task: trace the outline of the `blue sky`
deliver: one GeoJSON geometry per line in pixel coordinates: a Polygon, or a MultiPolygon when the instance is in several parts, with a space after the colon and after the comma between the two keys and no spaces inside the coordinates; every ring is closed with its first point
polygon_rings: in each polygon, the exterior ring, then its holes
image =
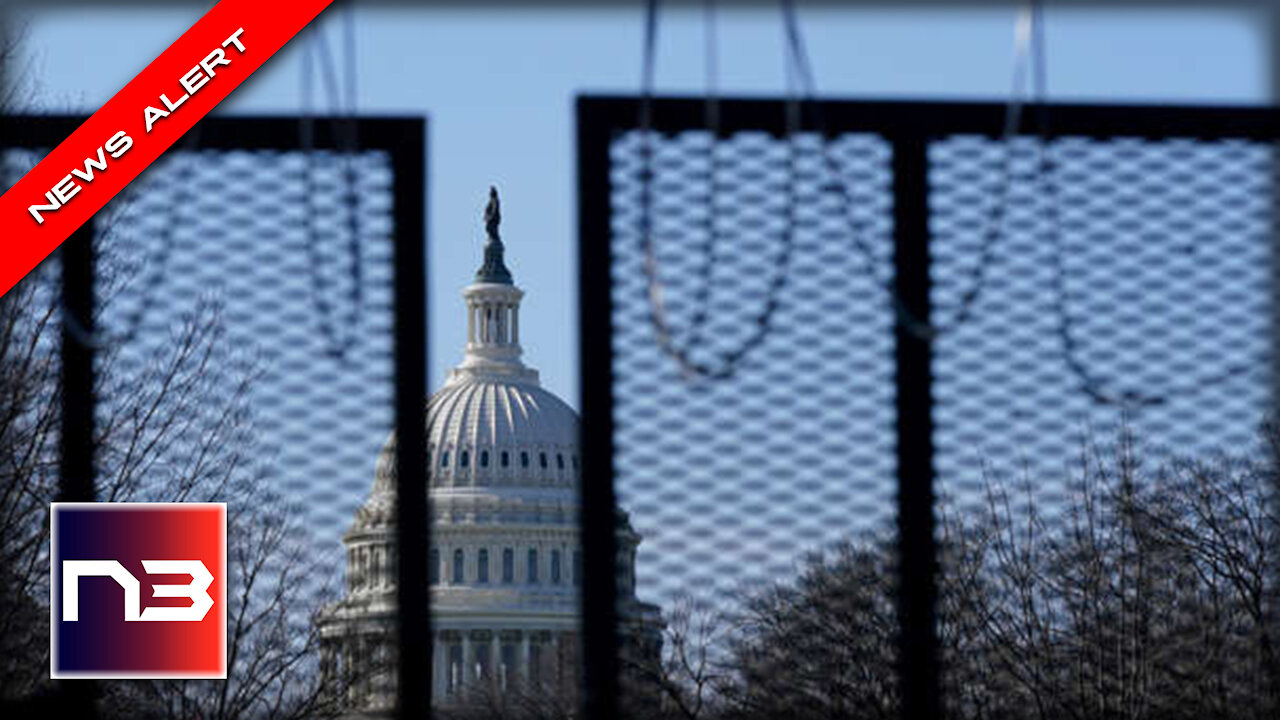
{"type": "MultiPolygon", "coordinates": [[[[463,317],[458,293],[478,263],[483,232],[480,218],[490,182],[501,186],[510,264],[526,292],[523,338],[528,360],[542,371],[545,384],[576,406],[575,192],[572,101],[579,91],[630,92],[638,87],[643,3],[600,7],[416,7],[405,4],[358,4],[354,14],[357,33],[358,104],[361,112],[429,115],[431,124],[429,212],[433,386],[460,355],[463,317]]],[[[1061,99],[1249,103],[1267,101],[1270,82],[1263,10],[1221,9],[1061,9],[1047,12],[1051,95],[1061,99]]],[[[1015,9],[880,9],[808,8],[800,1],[801,20],[822,92],[851,96],[1002,98],[1009,87],[1015,9]]],[[[207,3],[173,3],[173,7],[30,4],[14,3],[24,38],[24,66],[32,104],[43,110],[88,112],[98,107],[197,18],[207,3]]],[[[781,25],[776,9],[725,7],[719,11],[720,86],[725,93],[774,94],[782,87],[781,25]]],[[[701,9],[684,7],[662,15],[658,80],[662,90],[689,93],[704,88],[701,9]]],[[[296,113],[300,107],[300,44],[296,40],[235,94],[220,113],[296,113]]],[[[318,22],[336,49],[343,15],[335,5],[318,22]]]]}

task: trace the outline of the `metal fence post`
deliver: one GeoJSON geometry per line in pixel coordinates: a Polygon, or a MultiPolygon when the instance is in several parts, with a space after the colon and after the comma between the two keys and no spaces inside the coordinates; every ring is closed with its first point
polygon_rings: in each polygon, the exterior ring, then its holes
{"type": "Polygon", "coordinates": [[[406,132],[392,157],[395,186],[393,203],[395,243],[395,347],[397,460],[398,596],[398,681],[399,715],[403,718],[425,718],[430,709],[432,668],[429,596],[427,568],[429,535],[426,458],[426,345],[425,164],[425,125],[415,122],[416,132],[406,132]]]}
{"type": "MultiPolygon", "coordinates": [[[[94,320],[95,298],[95,272],[94,223],[92,218],[69,238],[61,247],[61,293],[62,301],[61,418],[58,500],[64,502],[95,502],[95,452],[94,433],[95,423],[94,364],[95,350],[92,340],[96,325],[94,320]]],[[[90,680],[63,680],[58,682],[60,708],[70,717],[91,719],[96,717],[97,682],[90,680]]]]}
{"type": "MultiPolygon", "coordinates": [[[[895,323],[895,338],[898,490],[897,499],[899,541],[899,660],[901,668],[902,716],[905,720],[922,720],[941,717],[941,706],[936,624],[937,572],[934,507],[934,448],[933,443],[932,350],[930,340],[916,333],[901,321],[895,323]]],[[[894,216],[894,285],[905,310],[922,323],[929,322],[930,278],[927,138],[918,132],[897,134],[892,137],[894,216]]]]}
{"type": "Polygon", "coordinates": [[[579,209],[578,234],[580,300],[579,305],[582,436],[581,529],[585,578],[581,595],[584,663],[584,716],[590,720],[617,718],[618,664],[615,555],[616,551],[616,508],[613,481],[613,404],[611,266],[609,207],[609,184],[608,129],[588,119],[581,97],[577,107],[579,209]]]}

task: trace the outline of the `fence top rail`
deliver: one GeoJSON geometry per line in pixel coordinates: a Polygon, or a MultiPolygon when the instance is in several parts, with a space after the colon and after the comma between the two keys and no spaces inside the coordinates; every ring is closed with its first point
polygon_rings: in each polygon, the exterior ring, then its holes
{"type": "MultiPolygon", "coordinates": [[[[231,150],[302,150],[305,144],[298,116],[213,116],[200,121],[191,132],[198,133],[193,145],[202,149],[231,150]]],[[[52,147],[63,141],[86,120],[85,116],[53,114],[0,115],[0,146],[12,148],[52,147]]],[[[426,118],[409,116],[361,116],[354,117],[359,149],[364,150],[388,150],[407,149],[410,143],[421,145],[426,125],[426,118]]],[[[312,135],[310,146],[314,148],[339,148],[349,141],[344,133],[349,132],[351,117],[318,115],[312,117],[312,135]]],[[[185,140],[179,140],[176,146],[181,147],[185,140]]]]}
{"type": "MultiPolygon", "coordinates": [[[[1128,137],[1147,139],[1184,138],[1208,141],[1230,139],[1265,141],[1280,138],[1280,106],[1234,105],[1094,104],[1047,102],[1047,137],[1082,136],[1097,138],[1128,137]]],[[[997,137],[1003,133],[1007,105],[1003,102],[931,100],[861,100],[825,98],[801,103],[801,128],[811,131],[822,129],[828,134],[866,132],[892,137],[943,137],[969,133],[997,137]]],[[[752,131],[781,135],[786,131],[785,98],[728,97],[719,99],[718,124],[721,135],[752,131]]],[[[580,95],[577,100],[578,119],[616,131],[639,129],[642,100],[639,96],[606,95],[580,95]]],[[[694,96],[661,96],[652,99],[652,127],[662,133],[708,128],[707,98],[694,96]]],[[[1041,134],[1041,115],[1036,104],[1027,103],[1021,117],[1020,134],[1041,134]]]]}

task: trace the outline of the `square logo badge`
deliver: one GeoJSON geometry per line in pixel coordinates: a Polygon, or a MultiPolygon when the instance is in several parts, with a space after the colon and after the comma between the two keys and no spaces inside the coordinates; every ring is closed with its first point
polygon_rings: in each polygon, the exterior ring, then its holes
{"type": "Polygon", "coordinates": [[[55,679],[87,678],[110,679],[226,679],[226,595],[226,505],[222,503],[53,503],[51,514],[51,677],[55,679]]]}

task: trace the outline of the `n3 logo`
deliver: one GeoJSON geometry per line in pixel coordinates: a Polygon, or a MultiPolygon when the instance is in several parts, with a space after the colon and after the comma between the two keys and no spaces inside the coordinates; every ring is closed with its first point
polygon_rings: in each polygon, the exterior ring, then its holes
{"type": "Polygon", "coordinates": [[[51,509],[50,656],[51,678],[150,679],[225,678],[227,668],[226,505],[213,503],[54,503],[51,509]]]}
{"type": "Polygon", "coordinates": [[[200,622],[214,605],[214,599],[206,592],[215,579],[200,560],[141,560],[142,565],[148,574],[190,574],[192,582],[185,585],[153,585],[153,597],[188,598],[193,601],[190,607],[156,606],[141,609],[141,584],[120,562],[113,560],[64,560],[62,584],[63,602],[62,621],[70,622],[79,621],[79,578],[89,576],[105,576],[113,578],[124,590],[124,621],[181,622],[200,622]]]}

